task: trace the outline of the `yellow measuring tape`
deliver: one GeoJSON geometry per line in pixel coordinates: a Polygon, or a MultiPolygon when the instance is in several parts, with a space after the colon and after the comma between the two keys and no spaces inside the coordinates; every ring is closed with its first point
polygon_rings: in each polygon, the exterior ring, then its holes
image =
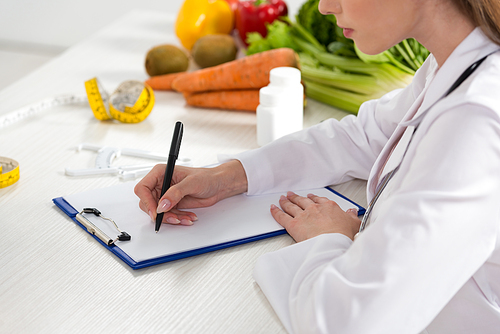
{"type": "Polygon", "coordinates": [[[19,166],[18,162],[12,159],[4,157],[0,157],[0,189],[11,185],[18,181],[20,177],[19,166]]]}
{"type": "MultiPolygon", "coordinates": [[[[94,78],[85,82],[85,86],[88,100],[95,117],[100,120],[104,120],[115,119],[124,123],[138,123],[146,119],[153,109],[154,103],[154,94],[152,88],[140,81],[129,81],[123,82],[110,96],[106,91],[102,89],[97,79],[94,78]]],[[[11,124],[19,120],[52,106],[75,103],[80,102],[80,98],[72,96],[65,98],[50,99],[39,104],[18,110],[0,118],[0,128],[11,124]]],[[[20,177],[19,165],[17,161],[4,157],[0,157],[0,188],[5,188],[17,182],[20,177]]]]}
{"type": "Polygon", "coordinates": [[[152,110],[154,103],[154,94],[152,88],[140,81],[128,81],[124,82],[117,88],[115,92],[109,95],[102,87],[96,77],[85,82],[86,91],[90,106],[96,118],[100,120],[104,120],[115,119],[124,123],[138,123],[146,119],[152,110]]]}

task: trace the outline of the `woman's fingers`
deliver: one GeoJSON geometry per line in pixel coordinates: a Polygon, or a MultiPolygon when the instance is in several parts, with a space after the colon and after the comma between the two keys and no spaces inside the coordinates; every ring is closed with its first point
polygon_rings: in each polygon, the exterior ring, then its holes
{"type": "MultiPolygon", "coordinates": [[[[181,225],[188,225],[186,226],[192,225],[194,221],[199,220],[195,213],[191,212],[177,210],[175,208],[165,213],[161,222],[176,225],[180,224],[181,225]]],[[[142,200],[139,202],[139,206],[143,211],[148,213],[152,221],[155,221],[157,215],[156,210],[154,211],[148,210],[146,204],[142,200]]]]}
{"type": "MultiPolygon", "coordinates": [[[[307,197],[313,201],[318,204],[326,203],[330,201],[328,198],[324,197],[320,197],[316,195],[312,194],[308,194],[307,197]]],[[[358,216],[358,208],[349,208],[351,209],[347,209],[346,212],[355,218],[359,217],[358,216]]]]}
{"type": "Polygon", "coordinates": [[[272,204],[270,210],[273,217],[278,223],[286,229],[288,230],[289,228],[290,222],[291,222],[293,218],[288,214],[284,212],[279,208],[276,205],[272,204]]]}
{"type": "Polygon", "coordinates": [[[298,206],[303,210],[314,203],[315,202],[310,199],[311,198],[300,196],[288,190],[286,198],[291,202],[298,206]]]}
{"type": "Polygon", "coordinates": [[[282,195],[280,198],[279,203],[283,211],[285,212],[292,217],[295,217],[300,214],[303,210],[301,207],[291,201],[286,197],[282,195]]]}
{"type": "MultiPolygon", "coordinates": [[[[195,221],[199,219],[197,217],[194,213],[190,212],[181,211],[176,209],[173,209],[168,212],[164,213],[162,221],[162,223],[165,223],[175,225],[184,225],[188,226],[193,225],[194,220],[195,221]]],[[[155,222],[156,216],[156,214],[155,217],[151,219],[155,222]]]]}
{"type": "MultiPolygon", "coordinates": [[[[176,209],[172,209],[168,214],[172,214],[172,216],[176,217],[180,224],[189,226],[193,224],[194,221],[198,220],[197,215],[191,212],[183,211],[181,211],[176,209]]],[[[167,215],[167,213],[163,215],[167,215]]],[[[171,222],[166,221],[169,223],[171,222]]]]}
{"type": "Polygon", "coordinates": [[[281,195],[280,201],[281,209],[272,204],[271,209],[271,214],[278,223],[283,226],[294,240],[298,242],[326,233],[341,233],[353,239],[359,228],[360,221],[357,217],[357,208],[350,209],[345,212],[336,202],[324,197],[320,197],[310,193],[306,197],[300,196],[292,192],[288,192],[286,197],[281,195]]]}
{"type": "Polygon", "coordinates": [[[288,191],[286,197],[281,195],[279,203],[284,212],[288,213],[292,217],[296,217],[303,212],[306,208],[314,203],[310,198],[304,197],[298,195],[290,191],[288,191]]]}
{"type": "Polygon", "coordinates": [[[346,209],[346,213],[350,214],[352,217],[357,218],[358,216],[358,209],[356,208],[351,208],[347,210],[346,209]]]}
{"type": "Polygon", "coordinates": [[[313,194],[308,194],[307,197],[308,198],[314,202],[319,204],[327,202],[331,200],[325,197],[321,197],[313,194]]]}
{"type": "Polygon", "coordinates": [[[157,165],[135,186],[134,190],[135,194],[140,198],[140,207],[142,210],[150,215],[150,217],[156,217],[156,213],[158,197],[154,196],[158,196],[161,189],[159,190],[156,188],[161,187],[165,165],[157,165]]]}
{"type": "Polygon", "coordinates": [[[197,194],[201,185],[198,179],[188,176],[189,171],[196,173],[198,171],[195,169],[189,169],[187,170],[181,166],[178,166],[174,172],[174,177],[170,186],[163,196],[159,199],[158,203],[157,212],[159,213],[168,211],[177,206],[178,203],[186,196],[192,194],[197,194]]]}
{"type": "Polygon", "coordinates": [[[147,213],[150,217],[152,221],[155,221],[156,217],[156,211],[154,211],[150,210],[147,204],[146,199],[141,199],[139,203],[139,206],[141,210],[147,213]]]}

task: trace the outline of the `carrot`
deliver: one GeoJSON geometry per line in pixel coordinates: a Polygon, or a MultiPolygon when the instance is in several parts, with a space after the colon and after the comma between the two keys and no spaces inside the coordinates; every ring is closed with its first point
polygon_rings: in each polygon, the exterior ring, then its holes
{"type": "Polygon", "coordinates": [[[226,90],[210,91],[188,94],[184,94],[187,104],[192,106],[206,108],[213,108],[231,110],[251,111],[255,112],[257,107],[259,104],[259,89],[248,89],[246,90],[226,90]]]}
{"type": "Polygon", "coordinates": [[[261,88],[269,84],[269,73],[272,68],[285,66],[290,67],[299,67],[298,57],[292,49],[286,48],[280,48],[259,53],[219,65],[187,73],[173,81],[172,86],[176,91],[193,93],[191,92],[237,89],[254,89],[261,88]]]}
{"type": "Polygon", "coordinates": [[[146,80],[145,83],[149,85],[153,90],[173,90],[172,86],[172,82],[179,77],[186,74],[186,72],[176,72],[178,73],[173,73],[155,76],[153,76],[146,80]]]}

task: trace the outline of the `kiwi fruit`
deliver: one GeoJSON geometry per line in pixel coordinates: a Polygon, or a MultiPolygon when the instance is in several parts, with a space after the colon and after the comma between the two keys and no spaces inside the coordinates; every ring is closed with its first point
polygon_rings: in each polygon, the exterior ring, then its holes
{"type": "Polygon", "coordinates": [[[147,72],[149,76],[154,76],[166,74],[187,71],[189,64],[189,59],[185,52],[178,47],[174,45],[165,44],[154,47],[147,52],[145,63],[146,72],[147,72]]]}
{"type": "Polygon", "coordinates": [[[191,52],[193,58],[197,65],[203,68],[219,65],[223,63],[235,60],[237,52],[237,47],[235,41],[230,35],[222,34],[214,34],[210,35],[207,35],[200,38],[195,42],[191,52]]]}

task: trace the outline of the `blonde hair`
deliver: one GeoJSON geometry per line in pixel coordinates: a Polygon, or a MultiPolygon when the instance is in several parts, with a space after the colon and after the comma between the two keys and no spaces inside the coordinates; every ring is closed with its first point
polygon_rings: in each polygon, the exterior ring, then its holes
{"type": "Polygon", "coordinates": [[[465,14],[472,19],[474,24],[480,27],[487,36],[494,42],[500,45],[500,0],[453,0],[465,14]]]}

